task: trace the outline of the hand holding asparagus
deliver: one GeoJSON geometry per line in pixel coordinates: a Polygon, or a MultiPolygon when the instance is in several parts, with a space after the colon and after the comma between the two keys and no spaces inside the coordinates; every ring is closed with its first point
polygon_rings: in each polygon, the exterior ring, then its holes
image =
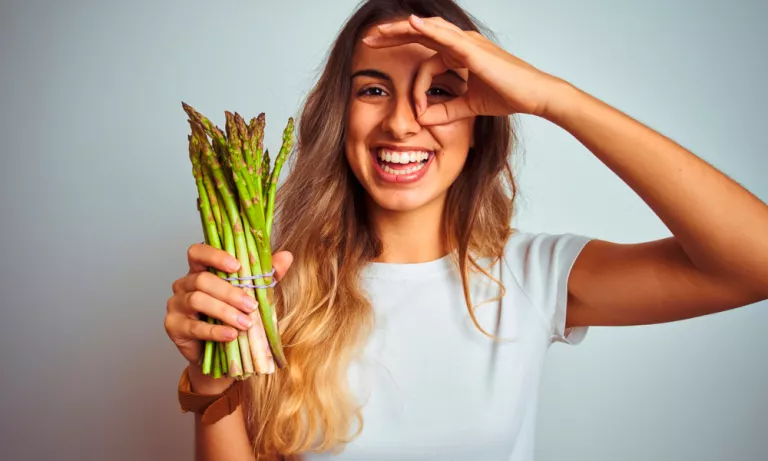
{"type": "MultiPolygon", "coordinates": [[[[182,103],[192,129],[189,138],[189,155],[198,195],[197,203],[206,244],[201,246],[217,253],[209,254],[203,273],[193,273],[193,266],[200,268],[201,260],[193,260],[190,248],[190,275],[174,283],[174,293],[186,293],[183,300],[174,301],[179,310],[197,317],[202,314],[200,322],[207,322],[206,329],[197,324],[189,329],[193,336],[206,340],[199,355],[202,374],[244,379],[254,374],[267,374],[287,365],[277,326],[274,288],[279,271],[273,261],[270,239],[277,182],[281,169],[293,146],[293,118],[289,119],[283,134],[282,146],[271,171],[268,154],[263,148],[265,118],[263,112],[248,123],[237,113],[226,112],[226,125],[223,131],[189,105],[182,103]],[[225,337],[225,323],[232,325],[233,320],[240,330],[235,337],[225,337]],[[236,262],[236,268],[223,266],[221,258],[236,262]],[[204,293],[195,298],[196,303],[190,302],[193,292],[204,293]],[[232,306],[242,309],[247,315],[237,314],[232,306]],[[248,306],[256,306],[256,310],[249,312],[248,306]],[[196,282],[188,281],[192,276],[196,282]]],[[[166,328],[173,339],[175,330],[166,319],[166,328]]],[[[173,296],[169,302],[169,317],[171,310],[173,296]]],[[[189,352],[184,356],[196,355],[189,352]]]]}

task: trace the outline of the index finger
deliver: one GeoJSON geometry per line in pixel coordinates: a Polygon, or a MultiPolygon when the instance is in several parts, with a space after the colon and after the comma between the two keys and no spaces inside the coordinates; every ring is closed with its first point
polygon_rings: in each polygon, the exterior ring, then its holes
{"type": "Polygon", "coordinates": [[[407,20],[393,22],[382,24],[376,27],[371,34],[366,35],[362,39],[365,44],[372,48],[382,48],[398,46],[413,43],[418,43],[435,51],[440,51],[443,47],[436,41],[415,29],[407,20]]]}
{"type": "Polygon", "coordinates": [[[234,257],[225,251],[206,244],[197,243],[190,246],[187,253],[188,257],[189,273],[206,271],[210,267],[221,270],[228,273],[233,273],[238,271],[240,267],[239,261],[234,257]]]}

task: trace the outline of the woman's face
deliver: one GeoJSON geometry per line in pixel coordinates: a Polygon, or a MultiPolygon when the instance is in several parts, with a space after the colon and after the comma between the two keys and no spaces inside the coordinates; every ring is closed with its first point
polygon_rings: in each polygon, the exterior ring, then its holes
{"type": "MultiPolygon", "coordinates": [[[[417,121],[413,95],[413,83],[422,62],[436,53],[420,44],[411,44],[373,50],[360,41],[353,56],[345,146],[346,157],[355,176],[377,206],[390,211],[412,211],[444,199],[449,187],[461,172],[472,142],[474,117],[442,125],[422,127],[417,121]]],[[[445,102],[465,92],[467,75],[465,69],[436,76],[428,92],[428,105],[445,102]]]]}

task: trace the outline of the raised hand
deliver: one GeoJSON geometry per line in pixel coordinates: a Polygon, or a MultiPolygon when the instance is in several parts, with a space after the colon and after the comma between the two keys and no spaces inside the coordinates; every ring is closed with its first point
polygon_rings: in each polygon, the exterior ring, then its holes
{"type": "Polygon", "coordinates": [[[423,125],[443,124],[466,117],[481,115],[505,115],[520,113],[543,116],[556,85],[561,80],[536,68],[507,52],[477,32],[463,30],[441,18],[419,18],[413,15],[407,20],[386,23],[374,28],[362,41],[373,49],[417,43],[436,51],[435,55],[422,64],[414,83],[414,99],[419,117],[418,121],[423,125]],[[469,74],[466,92],[453,99],[428,106],[426,92],[430,88],[433,77],[449,69],[467,69],[469,74]]]}

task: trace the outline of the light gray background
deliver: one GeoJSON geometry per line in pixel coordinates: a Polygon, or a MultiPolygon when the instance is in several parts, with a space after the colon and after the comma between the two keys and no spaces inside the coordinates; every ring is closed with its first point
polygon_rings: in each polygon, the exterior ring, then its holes
{"type": "MultiPolygon", "coordinates": [[[[192,417],[179,414],[174,391],[183,363],[161,326],[172,281],[185,272],[185,248],[202,237],[186,150],[187,127],[180,103],[183,99],[221,123],[225,109],[268,114],[267,145],[276,148],[283,125],[310,88],[325,50],[356,1],[211,2],[191,1],[67,1],[16,0],[2,2],[0,21],[0,135],[2,142],[0,278],[2,369],[0,457],[5,460],[132,460],[190,459],[192,417]]],[[[503,46],[540,68],[560,76],[677,140],[768,201],[766,142],[768,7],[760,1],[508,1],[474,0],[463,5],[497,32],[503,46]]],[[[763,336],[768,322],[768,304],[762,303],[731,312],[669,325],[613,329],[592,329],[581,347],[555,346],[551,352],[542,388],[537,447],[539,460],[768,460],[768,377],[763,336]]],[[[523,118],[519,168],[523,194],[516,223],[527,230],[582,233],[623,243],[666,237],[667,229],[631,191],[565,131],[542,120],[523,118]]]]}

